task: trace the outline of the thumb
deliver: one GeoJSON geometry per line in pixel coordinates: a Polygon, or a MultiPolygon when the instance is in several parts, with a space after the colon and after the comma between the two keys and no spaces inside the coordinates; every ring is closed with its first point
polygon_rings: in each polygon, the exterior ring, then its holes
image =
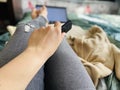
{"type": "Polygon", "coordinates": [[[64,31],[61,35],[61,37],[62,41],[65,36],[66,34],[64,31]]]}

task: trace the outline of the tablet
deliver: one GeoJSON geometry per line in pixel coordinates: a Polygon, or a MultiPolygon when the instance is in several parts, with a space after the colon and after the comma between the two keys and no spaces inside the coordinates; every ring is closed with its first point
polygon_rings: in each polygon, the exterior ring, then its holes
{"type": "MultiPolygon", "coordinates": [[[[67,12],[66,7],[62,7],[50,6],[46,6],[48,11],[48,17],[49,23],[54,23],[55,21],[59,21],[63,23],[64,23],[68,20],[67,16],[67,12]]],[[[36,8],[38,9],[43,6],[41,5],[36,5],[36,8]]]]}

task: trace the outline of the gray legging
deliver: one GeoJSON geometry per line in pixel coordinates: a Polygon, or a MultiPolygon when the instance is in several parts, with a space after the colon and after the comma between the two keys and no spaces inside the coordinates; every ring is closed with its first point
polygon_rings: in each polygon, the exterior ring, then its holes
{"type": "MultiPolygon", "coordinates": [[[[68,44],[65,39],[63,41],[57,50],[52,57],[50,57],[48,61],[45,64],[38,72],[31,81],[27,87],[26,90],[95,90],[95,88],[92,82],[92,81],[89,76],[81,62],[78,58],[77,56],[72,49],[68,44]]],[[[0,65],[1,67],[7,63],[22,52],[26,47],[27,45],[28,39],[30,35],[33,30],[33,28],[30,29],[30,32],[27,32],[27,33],[23,30],[25,30],[25,24],[19,24],[15,33],[12,38],[11,38],[6,46],[0,53],[0,65]]],[[[34,25],[37,29],[38,28],[45,25],[46,21],[42,16],[39,17],[27,23],[34,25]]]]}

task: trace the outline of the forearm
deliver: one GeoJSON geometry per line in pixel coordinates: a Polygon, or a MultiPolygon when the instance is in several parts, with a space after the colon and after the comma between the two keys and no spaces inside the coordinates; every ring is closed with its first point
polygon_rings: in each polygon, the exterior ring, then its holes
{"type": "Polygon", "coordinates": [[[42,66],[45,62],[46,61],[48,56],[45,56],[47,55],[43,52],[39,53],[39,56],[37,55],[33,52],[27,49],[28,50],[26,50],[20,55],[14,59],[9,63],[4,66],[0,69],[0,90],[24,90],[33,77],[42,66]]]}

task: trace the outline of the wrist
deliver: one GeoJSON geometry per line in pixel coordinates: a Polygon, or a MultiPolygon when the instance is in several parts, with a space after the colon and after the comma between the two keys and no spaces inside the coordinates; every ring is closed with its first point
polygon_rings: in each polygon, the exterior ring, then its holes
{"type": "Polygon", "coordinates": [[[24,51],[33,57],[35,59],[41,61],[43,61],[43,63],[46,62],[49,57],[46,52],[42,49],[40,48],[41,49],[29,48],[29,47],[24,51]]]}

